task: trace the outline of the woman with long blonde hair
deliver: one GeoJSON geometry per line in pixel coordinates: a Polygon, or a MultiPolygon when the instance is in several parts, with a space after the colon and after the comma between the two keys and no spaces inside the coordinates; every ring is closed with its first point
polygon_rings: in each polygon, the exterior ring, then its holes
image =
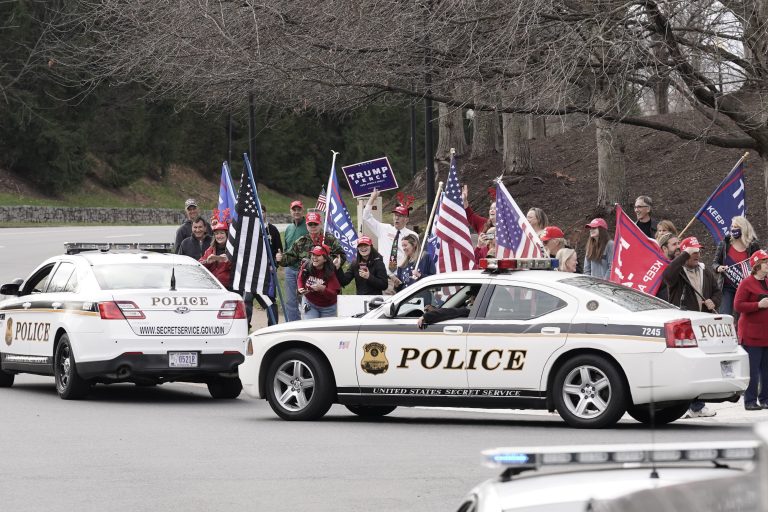
{"type": "MultiPolygon", "coordinates": [[[[750,222],[743,216],[736,216],[731,219],[730,231],[728,235],[718,244],[711,267],[717,276],[722,288],[722,299],[719,312],[725,314],[734,314],[733,304],[736,291],[740,283],[749,273],[748,264],[742,266],[742,262],[748,261],[749,257],[760,249],[754,230],[750,222]]],[[[738,317],[738,313],[735,313],[735,321],[738,317]]]]}

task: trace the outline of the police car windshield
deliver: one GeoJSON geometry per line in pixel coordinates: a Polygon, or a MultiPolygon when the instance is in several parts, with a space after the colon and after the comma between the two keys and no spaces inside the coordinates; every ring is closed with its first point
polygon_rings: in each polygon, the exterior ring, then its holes
{"type": "Polygon", "coordinates": [[[193,289],[221,289],[221,285],[201,267],[193,265],[176,265],[156,263],[150,264],[110,264],[93,266],[93,271],[102,290],[137,289],[170,289],[172,268],[174,270],[176,290],[193,289]]]}
{"type": "Polygon", "coordinates": [[[662,309],[675,309],[675,306],[660,299],[621,285],[600,279],[585,276],[562,279],[560,283],[572,286],[579,289],[588,291],[597,295],[603,297],[620,306],[630,311],[635,312],[662,309]]]}

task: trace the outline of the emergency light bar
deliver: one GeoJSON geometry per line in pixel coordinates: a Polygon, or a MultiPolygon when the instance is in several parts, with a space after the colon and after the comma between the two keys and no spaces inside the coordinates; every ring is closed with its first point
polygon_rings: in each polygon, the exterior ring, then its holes
{"type": "Polygon", "coordinates": [[[488,271],[513,270],[549,270],[556,269],[560,262],[555,258],[505,258],[501,259],[489,258],[484,258],[479,261],[479,268],[488,271]]]}
{"type": "Polygon", "coordinates": [[[132,242],[99,242],[97,243],[65,243],[65,253],[71,255],[86,251],[96,251],[107,252],[113,250],[134,250],[155,252],[162,253],[173,253],[174,243],[154,243],[132,242]]]}
{"type": "Polygon", "coordinates": [[[566,465],[646,463],[661,462],[752,461],[757,460],[759,445],[758,441],[733,441],[729,442],[713,442],[619,445],[592,445],[548,447],[500,448],[482,451],[485,466],[495,468],[537,469],[543,466],[566,465]]]}

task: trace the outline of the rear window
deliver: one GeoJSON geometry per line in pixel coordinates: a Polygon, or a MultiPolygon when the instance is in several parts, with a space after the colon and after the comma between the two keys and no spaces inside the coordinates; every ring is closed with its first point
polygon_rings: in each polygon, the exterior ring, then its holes
{"type": "Polygon", "coordinates": [[[137,289],[159,289],[168,290],[171,286],[172,269],[175,277],[175,286],[177,290],[194,289],[221,289],[221,284],[200,266],[193,265],[149,264],[137,264],[112,264],[93,266],[93,271],[102,290],[137,289]]]}
{"type": "Polygon", "coordinates": [[[621,285],[600,279],[586,276],[581,276],[564,279],[559,282],[594,294],[607,299],[616,304],[630,311],[635,312],[662,309],[675,309],[675,306],[660,299],[621,285]]]}

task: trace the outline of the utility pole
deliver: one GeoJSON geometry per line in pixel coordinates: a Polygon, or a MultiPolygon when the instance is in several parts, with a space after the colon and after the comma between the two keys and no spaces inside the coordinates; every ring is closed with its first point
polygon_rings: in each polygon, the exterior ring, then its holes
{"type": "Polygon", "coordinates": [[[411,103],[410,108],[410,139],[411,161],[411,176],[415,177],[417,170],[417,158],[416,135],[416,109],[415,104],[411,103]]]}
{"type": "Polygon", "coordinates": [[[255,112],[254,97],[253,93],[249,93],[249,156],[254,178],[254,182],[258,183],[258,168],[256,158],[256,154],[255,139],[256,135],[255,118],[255,112]]]}

